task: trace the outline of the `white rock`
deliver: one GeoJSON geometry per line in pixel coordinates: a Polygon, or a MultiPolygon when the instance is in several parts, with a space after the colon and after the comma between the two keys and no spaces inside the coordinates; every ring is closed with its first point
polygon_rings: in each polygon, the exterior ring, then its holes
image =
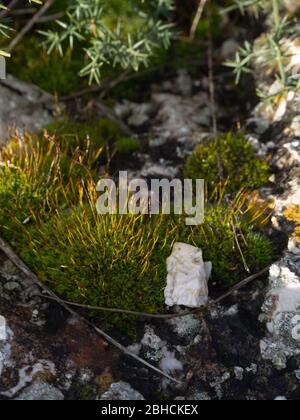
{"type": "Polygon", "coordinates": [[[6,341],[7,339],[7,332],[6,319],[2,316],[0,314],[0,341],[6,341]]]}
{"type": "Polygon", "coordinates": [[[204,262],[203,257],[202,250],[191,245],[183,243],[175,243],[173,249],[171,256],[167,260],[168,277],[167,278],[167,285],[165,289],[165,302],[167,306],[181,305],[193,308],[204,306],[208,303],[208,280],[211,274],[212,268],[212,264],[209,262],[204,262]]]}
{"type": "Polygon", "coordinates": [[[144,400],[144,397],[137,391],[132,388],[129,384],[122,381],[120,381],[120,382],[112,384],[108,391],[101,396],[100,400],[129,400],[133,401],[140,400],[144,400]]]}
{"type": "Polygon", "coordinates": [[[0,86],[0,143],[4,141],[7,135],[9,128],[16,128],[23,133],[26,128],[33,132],[39,131],[43,128],[51,123],[53,119],[52,113],[56,108],[50,104],[54,104],[53,97],[47,93],[29,83],[23,82],[8,74],[6,80],[2,80],[0,86]],[[40,101],[45,102],[45,105],[36,106],[40,101]]]}

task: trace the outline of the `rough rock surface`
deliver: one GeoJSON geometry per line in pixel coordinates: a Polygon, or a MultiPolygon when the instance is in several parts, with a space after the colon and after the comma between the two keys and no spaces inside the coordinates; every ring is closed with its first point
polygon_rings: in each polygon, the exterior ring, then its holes
{"type": "MultiPolygon", "coordinates": [[[[285,295],[299,283],[299,263],[294,222],[286,217],[286,209],[300,204],[299,138],[300,128],[296,109],[287,106],[286,115],[279,125],[256,114],[248,120],[248,133],[258,154],[271,155],[274,173],[272,185],[261,192],[263,198],[275,201],[275,210],[270,233],[285,251],[271,269],[270,276],[253,283],[220,305],[200,315],[169,320],[140,323],[135,344],[127,337],[119,338],[127,348],[181,381],[182,386],[165,379],[125,355],[121,355],[82,324],[67,317],[60,307],[40,298],[41,291],[21,275],[4,257],[0,256],[0,315],[5,316],[7,331],[6,339],[0,342],[0,398],[11,399],[30,396],[37,383],[45,383],[51,397],[53,388],[64,395],[64,399],[80,399],[119,398],[130,395],[151,400],[159,398],[185,400],[228,400],[300,399],[300,358],[298,354],[298,330],[293,323],[298,315],[297,297],[286,305],[285,295]],[[288,237],[292,238],[287,249],[288,237]]],[[[123,103],[118,105],[118,115],[148,139],[150,137],[147,153],[138,155],[141,168],[132,170],[132,176],[142,175],[147,178],[153,175],[172,178],[181,172],[183,159],[210,130],[211,108],[208,103],[208,86],[206,76],[194,81],[187,73],[182,73],[154,88],[146,104],[123,103]]],[[[232,122],[232,117],[225,113],[222,100],[226,99],[228,93],[225,80],[215,86],[221,130],[225,130],[224,115],[232,122]]],[[[242,103],[231,99],[238,96],[236,91],[229,91],[230,109],[234,115],[242,103]]],[[[120,337],[119,332],[111,331],[112,336],[120,337]]],[[[250,111],[252,105],[250,101],[246,107],[250,111]]]]}
{"type": "Polygon", "coordinates": [[[52,122],[54,109],[54,104],[53,97],[35,86],[22,82],[9,74],[5,80],[0,80],[0,139],[5,139],[9,129],[18,129],[22,131],[27,129],[30,131],[39,131],[52,122]]]}
{"type": "Polygon", "coordinates": [[[24,400],[28,401],[33,400],[52,400],[57,401],[64,400],[64,396],[61,391],[49,384],[41,381],[38,381],[33,384],[27,388],[24,389],[16,400],[24,400]]]}
{"type": "Polygon", "coordinates": [[[261,351],[264,358],[272,361],[277,368],[282,369],[286,368],[288,360],[300,354],[300,236],[294,232],[299,232],[300,210],[300,143],[299,139],[300,129],[300,122],[296,115],[300,112],[299,101],[300,97],[296,95],[289,108],[283,114],[282,121],[286,134],[282,137],[278,149],[272,161],[277,170],[276,183],[280,192],[271,194],[275,204],[274,216],[272,220],[274,228],[286,232],[290,237],[286,251],[280,261],[274,264],[270,270],[269,285],[267,295],[262,310],[261,320],[266,322],[267,328],[267,335],[261,342],[261,351]]]}

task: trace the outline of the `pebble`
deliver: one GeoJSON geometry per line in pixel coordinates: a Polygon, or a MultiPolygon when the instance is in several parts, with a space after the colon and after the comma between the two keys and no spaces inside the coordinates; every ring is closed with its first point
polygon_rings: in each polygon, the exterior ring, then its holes
{"type": "Polygon", "coordinates": [[[2,316],[0,314],[0,343],[2,340],[2,342],[7,340],[7,332],[6,319],[2,316]]]}

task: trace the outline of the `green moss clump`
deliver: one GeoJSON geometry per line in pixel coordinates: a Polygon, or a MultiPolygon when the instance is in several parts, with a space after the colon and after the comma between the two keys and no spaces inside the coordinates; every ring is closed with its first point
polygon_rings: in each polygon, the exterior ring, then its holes
{"type": "MultiPolygon", "coordinates": [[[[147,221],[145,217],[125,216],[98,215],[93,208],[74,208],[67,212],[63,212],[53,217],[49,223],[45,223],[28,231],[28,248],[23,249],[22,256],[27,263],[36,270],[40,279],[51,287],[54,291],[72,301],[92,305],[141,311],[152,313],[162,312],[164,308],[163,290],[166,277],[166,259],[169,253],[172,239],[170,235],[171,229],[161,216],[156,217],[151,221],[147,221]],[[170,238],[165,242],[165,236],[170,238]]],[[[103,319],[129,333],[133,334],[136,318],[112,313],[96,313],[103,319]]]]}
{"type": "Polygon", "coordinates": [[[129,154],[137,152],[141,150],[141,144],[138,139],[132,138],[119,138],[121,139],[117,140],[116,145],[117,151],[121,154],[129,154]]]}
{"type": "Polygon", "coordinates": [[[218,155],[223,173],[223,181],[228,180],[228,192],[234,193],[239,191],[244,188],[252,190],[260,188],[267,183],[270,175],[270,170],[268,162],[258,157],[252,147],[242,134],[229,134],[222,136],[215,140],[207,140],[197,146],[191,156],[187,159],[184,170],[184,174],[185,178],[196,179],[204,179],[207,183],[210,191],[213,191],[219,183],[219,168],[218,155]]]}
{"type": "Polygon", "coordinates": [[[212,261],[213,271],[213,280],[222,288],[234,285],[249,274],[257,272],[271,263],[273,258],[273,250],[271,242],[263,235],[257,231],[248,213],[242,214],[238,214],[241,209],[236,209],[233,214],[230,208],[222,206],[214,206],[206,210],[206,219],[204,225],[194,228],[190,236],[190,241],[196,246],[203,249],[205,260],[212,261]]]}
{"type": "Polygon", "coordinates": [[[136,139],[126,137],[118,124],[106,118],[103,118],[99,120],[92,120],[85,122],[76,122],[67,118],[63,120],[57,121],[46,127],[46,131],[51,135],[55,136],[56,140],[65,147],[67,147],[72,151],[76,150],[78,147],[83,149],[88,139],[90,142],[90,149],[95,151],[95,153],[102,147],[108,144],[114,147],[121,153],[132,153],[140,150],[140,142],[136,139]]]}

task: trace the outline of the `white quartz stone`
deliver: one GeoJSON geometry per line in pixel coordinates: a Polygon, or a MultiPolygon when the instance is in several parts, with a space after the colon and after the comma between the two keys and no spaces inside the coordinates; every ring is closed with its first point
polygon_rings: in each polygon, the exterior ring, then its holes
{"type": "Polygon", "coordinates": [[[183,243],[175,243],[173,249],[171,256],[167,260],[168,277],[167,278],[167,285],[165,289],[165,302],[167,306],[181,305],[193,308],[204,306],[208,303],[208,280],[211,274],[212,268],[212,264],[209,262],[204,262],[203,257],[202,250],[191,245],[183,243]]]}

